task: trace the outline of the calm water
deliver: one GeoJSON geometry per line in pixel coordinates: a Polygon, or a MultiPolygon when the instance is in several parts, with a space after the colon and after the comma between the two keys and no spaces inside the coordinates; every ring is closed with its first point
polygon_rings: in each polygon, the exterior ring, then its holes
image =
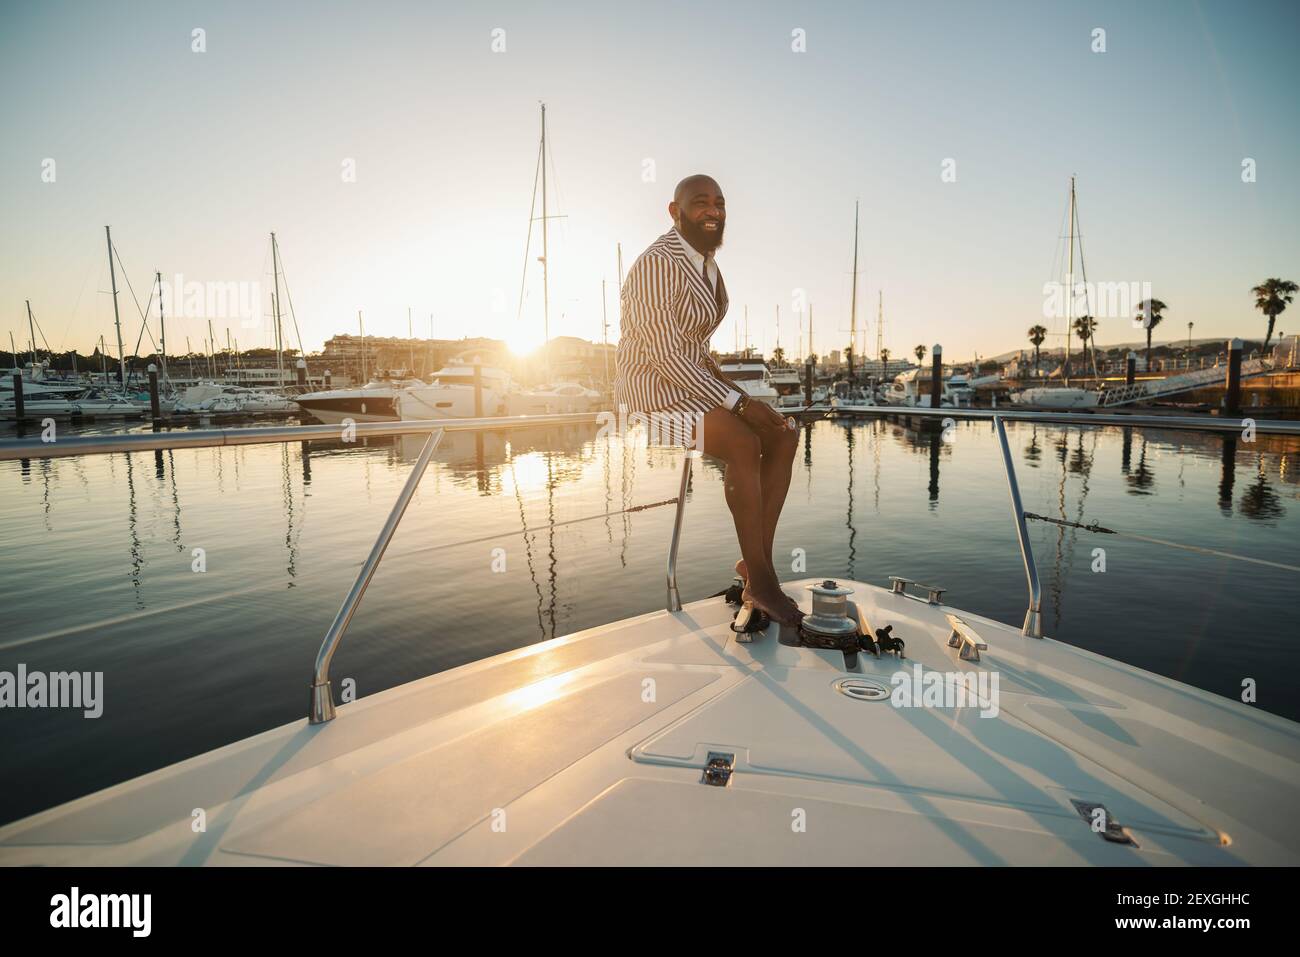
{"type": "MultiPolygon", "coordinates": [[[[0,463],[0,564],[7,600],[0,669],[104,671],[104,713],[93,721],[72,710],[0,711],[0,820],[9,820],[303,716],[316,649],[409,470],[420,442],[408,439],[355,446],[260,446],[0,463]],[[206,572],[192,571],[194,548],[205,550],[206,572]]],[[[361,696],[492,654],[663,607],[663,565],[673,517],[671,506],[572,522],[676,496],[681,453],[628,446],[573,427],[504,436],[449,436],[421,485],[333,664],[334,687],[352,677],[361,696]],[[495,549],[504,549],[505,571],[492,571],[495,549]]],[[[1027,595],[996,438],[987,422],[959,425],[950,444],[890,422],[823,423],[807,426],[777,543],[778,562],[803,548],[809,575],[845,576],[885,585],[889,573],[946,585],[951,604],[1019,625],[1027,595]]],[[[1258,707],[1300,720],[1295,572],[1032,523],[1032,542],[1044,589],[1047,634],[1211,691],[1236,697],[1245,677],[1258,681],[1258,707]],[[1092,571],[1096,547],[1105,547],[1106,572],[1092,571]]],[[[1291,564],[1300,564],[1300,444],[1267,439],[1226,449],[1222,438],[1189,433],[1012,425],[1009,434],[1028,511],[1291,564]]],[[[707,460],[696,468],[679,566],[684,601],[725,588],[737,553],[718,468],[707,460]]]]}

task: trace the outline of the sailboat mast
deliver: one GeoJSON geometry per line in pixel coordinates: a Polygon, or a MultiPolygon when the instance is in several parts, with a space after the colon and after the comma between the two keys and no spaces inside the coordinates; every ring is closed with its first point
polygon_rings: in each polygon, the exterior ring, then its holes
{"type": "Polygon", "coordinates": [[[274,305],[275,335],[277,370],[277,388],[282,388],[284,384],[283,369],[283,359],[278,278],[279,274],[278,261],[278,247],[275,233],[271,232],[271,236],[273,260],[274,305]]]}
{"type": "Polygon", "coordinates": [[[30,304],[30,300],[26,300],[26,306],[29,322],[29,332],[31,336],[32,348],[32,360],[33,376],[35,376],[35,372],[38,360],[38,356],[36,350],[36,343],[34,331],[34,324],[30,304]]]}
{"type": "Polygon", "coordinates": [[[113,257],[113,248],[111,238],[111,228],[106,225],[106,238],[110,269],[111,288],[119,353],[121,386],[125,389],[126,381],[126,366],[121,331],[113,257]]]}
{"type": "Polygon", "coordinates": [[[1069,241],[1068,264],[1066,279],[1066,315],[1065,346],[1063,372],[1063,383],[1068,386],[1069,382],[1070,340],[1072,332],[1074,289],[1073,263],[1074,255],[1075,211],[1075,177],[1071,175],[1070,184],[1069,215],[1069,241]]]}
{"type": "MultiPolygon", "coordinates": [[[[878,313],[877,336],[877,360],[880,360],[883,349],[883,291],[878,289],[878,313]]],[[[882,376],[884,375],[884,371],[882,367],[882,376]]]]}
{"type": "Polygon", "coordinates": [[[541,103],[541,142],[540,146],[541,158],[542,193],[543,291],[544,331],[543,353],[545,376],[549,383],[550,378],[549,355],[549,304],[548,271],[549,265],[547,216],[548,218],[547,190],[545,103],[541,103]]]}
{"type": "Polygon", "coordinates": [[[364,331],[362,316],[362,311],[358,309],[358,316],[359,330],[361,341],[361,356],[362,386],[367,382],[366,355],[364,331]]]}
{"type": "Polygon", "coordinates": [[[858,267],[859,233],[859,202],[855,200],[855,230],[851,306],[851,338],[849,350],[848,375],[849,380],[852,381],[854,376],[853,357],[856,350],[856,298],[858,267]]]}
{"type": "Polygon", "coordinates": [[[161,283],[161,275],[160,271],[156,271],[156,280],[158,285],[160,330],[159,355],[162,371],[163,380],[167,382],[167,360],[165,342],[165,322],[163,302],[163,293],[161,283]]]}

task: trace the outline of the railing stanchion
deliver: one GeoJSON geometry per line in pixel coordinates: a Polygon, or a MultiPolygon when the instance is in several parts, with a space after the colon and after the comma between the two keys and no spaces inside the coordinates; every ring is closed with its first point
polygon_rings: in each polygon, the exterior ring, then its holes
{"type": "Polygon", "coordinates": [[[311,724],[321,724],[334,719],[335,713],[329,677],[330,664],[352,617],[427,467],[433,453],[439,444],[444,433],[440,430],[429,433],[408,478],[356,580],[344,600],[319,649],[311,689],[309,720],[311,724]]]}
{"type": "Polygon", "coordinates": [[[1035,566],[1020,494],[1004,425],[1001,416],[993,415],[993,421],[1001,447],[1015,522],[1027,579],[1029,594],[1029,605],[1022,629],[1023,636],[1042,638],[1041,601],[1041,589],[1035,566]]]}
{"type": "Polygon", "coordinates": [[[682,607],[676,577],[676,563],[681,530],[683,525],[684,511],[693,458],[699,456],[699,451],[687,450],[683,462],[679,494],[675,514],[673,530],[667,562],[667,610],[671,612],[681,611],[682,607]]]}

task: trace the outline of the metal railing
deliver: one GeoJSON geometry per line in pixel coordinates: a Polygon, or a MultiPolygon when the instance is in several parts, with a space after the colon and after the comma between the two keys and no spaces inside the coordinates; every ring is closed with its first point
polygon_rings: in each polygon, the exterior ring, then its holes
{"type": "MultiPolygon", "coordinates": [[[[571,424],[593,424],[610,421],[611,413],[577,413],[550,415],[365,423],[349,425],[293,426],[183,431],[161,431],[95,436],[71,436],[51,441],[32,439],[0,440],[0,461],[59,458],[106,453],[302,442],[321,440],[353,442],[358,439],[423,434],[428,436],[376,541],[327,632],[318,651],[310,691],[309,721],[317,725],[335,717],[329,674],[332,658],[444,433],[498,431],[571,424]]],[[[1021,633],[1041,638],[1041,593],[1004,421],[1018,421],[1099,426],[1139,426],[1237,433],[1252,425],[1256,433],[1300,436],[1300,422],[1269,420],[944,408],[937,409],[880,406],[840,408],[838,413],[856,415],[991,420],[998,435],[1029,592],[1029,606],[1021,633]]],[[[691,450],[684,457],[666,569],[667,607],[671,613],[683,609],[676,578],[676,564],[693,459],[702,453],[691,450]]]]}

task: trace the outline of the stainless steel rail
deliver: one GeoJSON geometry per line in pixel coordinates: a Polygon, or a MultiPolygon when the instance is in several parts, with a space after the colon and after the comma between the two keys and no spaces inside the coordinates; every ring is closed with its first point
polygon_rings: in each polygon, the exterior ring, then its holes
{"type": "Polygon", "coordinates": [[[312,725],[331,721],[335,716],[329,672],[332,659],[378,565],[444,433],[436,430],[428,435],[413,467],[375,543],[333,621],[318,652],[311,688],[309,720],[312,725]]]}
{"type": "Polygon", "coordinates": [[[667,561],[666,575],[667,589],[667,610],[671,612],[681,611],[682,607],[676,577],[676,563],[680,538],[684,517],[684,512],[693,459],[701,455],[700,451],[687,449],[684,455],[681,475],[679,495],[677,501],[672,536],[667,561]]]}
{"type": "Polygon", "coordinates": [[[994,415],[993,420],[1001,448],[1014,518],[1029,590],[1029,605],[1022,628],[1023,636],[1042,638],[1041,599],[1041,589],[1033,556],[1015,470],[1002,418],[994,415]]]}

